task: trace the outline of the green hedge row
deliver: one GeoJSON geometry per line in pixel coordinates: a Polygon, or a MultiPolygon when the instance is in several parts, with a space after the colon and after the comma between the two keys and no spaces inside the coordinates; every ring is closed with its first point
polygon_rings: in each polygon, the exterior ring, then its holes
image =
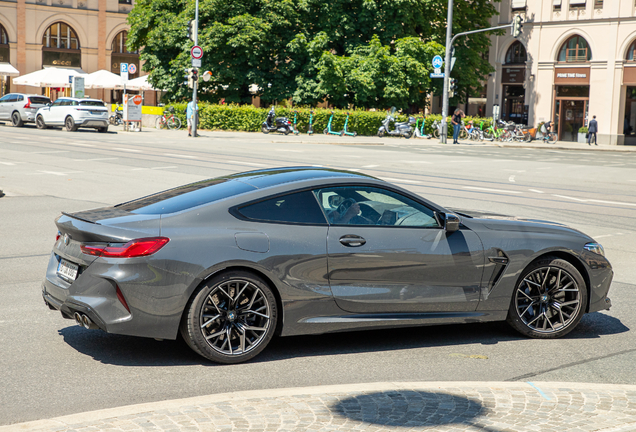
{"type": "MultiPolygon", "coordinates": [[[[268,114],[269,108],[257,108],[251,105],[222,105],[199,103],[199,128],[209,130],[245,131],[254,132],[261,132],[261,126],[268,114]]],[[[386,111],[351,110],[347,130],[362,136],[375,136],[386,115],[386,111]]],[[[290,121],[294,122],[294,112],[297,111],[297,117],[296,122],[298,130],[302,133],[307,133],[311,108],[296,108],[276,107],[276,117],[288,117],[290,121]]],[[[330,109],[315,108],[313,116],[313,128],[314,134],[321,134],[327,126],[331,113],[330,109]]],[[[332,130],[339,131],[343,129],[347,111],[343,110],[334,110],[334,117],[332,124],[332,130]]],[[[186,122],[186,117],[185,113],[186,103],[171,104],[175,108],[175,113],[181,120],[185,128],[186,122]]],[[[434,120],[441,121],[441,115],[428,115],[425,120],[425,133],[431,133],[434,120]]],[[[482,121],[484,129],[490,126],[492,120],[488,118],[471,117],[467,116],[465,122],[472,120],[477,128],[482,121]]],[[[408,115],[397,115],[397,121],[408,121],[408,115]]],[[[422,114],[415,114],[415,119],[419,118],[421,124],[422,114]]]]}

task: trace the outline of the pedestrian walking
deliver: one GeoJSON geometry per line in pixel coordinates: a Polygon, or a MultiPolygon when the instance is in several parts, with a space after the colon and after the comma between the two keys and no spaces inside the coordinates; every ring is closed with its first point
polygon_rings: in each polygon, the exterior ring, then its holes
{"type": "Polygon", "coordinates": [[[196,103],[196,108],[194,103],[193,102],[198,102],[198,98],[196,98],[192,101],[188,102],[186,110],[187,127],[188,131],[188,136],[193,136],[191,135],[192,131],[192,126],[194,119],[194,112],[196,109],[197,115],[196,117],[198,121],[198,114],[199,108],[198,103],[196,103]]]}
{"type": "Polygon", "coordinates": [[[595,114],[590,122],[589,121],[588,128],[588,145],[591,145],[592,139],[592,135],[594,138],[594,144],[597,145],[597,134],[598,128],[595,114]]]}
{"type": "Polygon", "coordinates": [[[456,109],[452,117],[453,131],[453,144],[458,144],[458,139],[461,127],[461,125],[462,119],[465,115],[462,110],[458,109],[456,109]]]}

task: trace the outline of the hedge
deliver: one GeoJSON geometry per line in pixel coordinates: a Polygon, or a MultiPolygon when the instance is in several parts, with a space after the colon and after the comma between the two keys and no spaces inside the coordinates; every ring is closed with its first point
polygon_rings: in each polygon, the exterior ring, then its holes
{"type": "MultiPolygon", "coordinates": [[[[222,105],[210,104],[199,102],[199,128],[209,130],[260,132],[262,124],[267,117],[269,108],[257,108],[251,105],[222,105]]],[[[386,116],[386,111],[349,110],[350,114],[347,130],[362,136],[375,136],[382,122],[386,116]]],[[[276,117],[287,117],[293,124],[294,118],[294,111],[297,111],[297,128],[302,133],[307,133],[311,108],[291,108],[276,106],[276,117]]],[[[313,116],[313,128],[314,134],[321,134],[327,126],[332,110],[319,108],[315,108],[313,116]]],[[[334,116],[332,123],[332,130],[342,130],[346,117],[347,110],[333,110],[334,116]]],[[[484,129],[490,126],[492,119],[466,116],[464,120],[467,124],[472,119],[475,126],[479,128],[480,122],[484,122],[484,129]]],[[[183,125],[186,125],[185,103],[171,104],[175,108],[175,113],[181,120],[183,125]]],[[[435,120],[441,121],[442,116],[439,114],[426,116],[425,129],[426,133],[432,133],[432,125],[435,120]]],[[[409,116],[400,113],[397,117],[397,121],[407,121],[409,116]]],[[[413,117],[421,119],[423,115],[416,113],[413,117]]],[[[450,116],[447,121],[450,123],[450,116]]]]}

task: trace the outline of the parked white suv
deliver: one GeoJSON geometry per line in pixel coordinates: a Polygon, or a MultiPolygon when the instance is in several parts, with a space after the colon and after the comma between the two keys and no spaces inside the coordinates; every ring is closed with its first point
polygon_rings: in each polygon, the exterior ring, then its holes
{"type": "Polygon", "coordinates": [[[108,128],[108,111],[104,103],[100,100],[62,97],[58,99],[51,105],[38,109],[36,116],[36,126],[40,129],[44,129],[51,126],[65,126],[68,131],[75,131],[81,127],[95,128],[100,132],[107,132],[108,128]]]}
{"type": "Polygon", "coordinates": [[[16,93],[11,93],[0,98],[0,120],[11,120],[14,127],[20,127],[29,122],[34,122],[37,110],[41,107],[43,107],[50,103],[50,99],[45,96],[16,93]]]}

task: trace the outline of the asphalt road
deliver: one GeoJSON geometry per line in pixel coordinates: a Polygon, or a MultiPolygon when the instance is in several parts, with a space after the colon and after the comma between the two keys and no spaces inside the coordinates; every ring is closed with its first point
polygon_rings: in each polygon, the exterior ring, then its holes
{"type": "Polygon", "coordinates": [[[156,131],[105,134],[0,126],[0,187],[6,194],[0,202],[0,425],[131,404],[240,390],[385,381],[552,381],[636,384],[636,339],[630,329],[636,325],[633,279],[636,275],[636,153],[593,152],[441,145],[433,142],[395,139],[286,136],[239,133],[203,132],[199,139],[186,138],[186,132],[156,131]],[[590,234],[605,246],[606,253],[616,270],[611,292],[612,310],[586,315],[577,329],[563,339],[551,341],[524,339],[502,323],[442,326],[276,339],[251,363],[229,366],[214,365],[196,355],[181,341],[164,341],[113,335],[82,329],[44,306],[39,290],[56,232],[53,220],[62,211],[76,211],[120,202],[193,181],[235,172],[268,167],[314,165],[358,170],[396,183],[447,207],[484,210],[562,222],[590,234]]]}

